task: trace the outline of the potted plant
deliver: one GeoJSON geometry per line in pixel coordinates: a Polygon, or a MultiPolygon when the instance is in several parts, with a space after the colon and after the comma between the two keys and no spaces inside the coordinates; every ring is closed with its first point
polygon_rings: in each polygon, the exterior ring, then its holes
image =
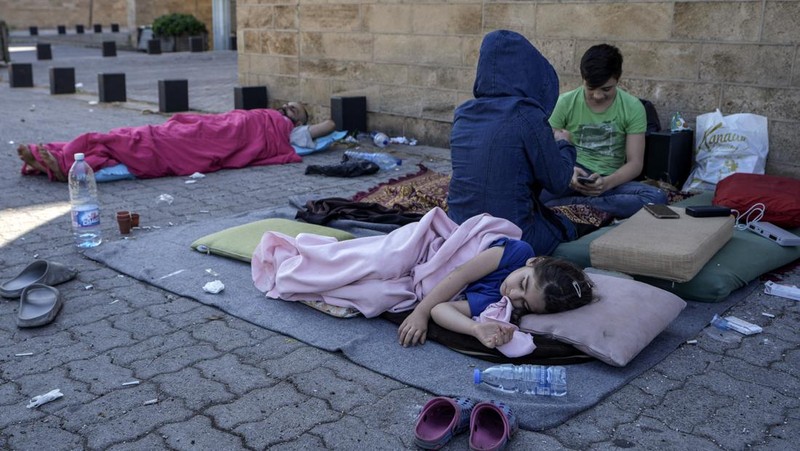
{"type": "Polygon", "coordinates": [[[152,30],[154,35],[162,40],[162,51],[185,51],[189,50],[189,38],[193,36],[201,36],[205,39],[207,35],[207,29],[204,23],[200,21],[191,14],[173,13],[158,17],[153,21],[152,30]]]}

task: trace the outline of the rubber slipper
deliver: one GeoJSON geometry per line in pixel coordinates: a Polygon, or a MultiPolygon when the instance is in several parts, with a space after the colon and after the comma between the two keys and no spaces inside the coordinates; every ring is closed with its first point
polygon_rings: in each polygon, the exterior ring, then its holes
{"type": "Polygon", "coordinates": [[[508,442],[518,429],[518,420],[507,404],[497,401],[479,402],[473,409],[470,418],[470,437],[469,441],[470,451],[503,450],[508,442]]]}
{"type": "Polygon", "coordinates": [[[470,414],[477,401],[461,397],[457,398],[437,397],[427,402],[423,407],[418,417],[415,427],[415,436],[414,443],[419,447],[425,449],[440,449],[455,435],[468,430],[470,414]]]}
{"type": "Polygon", "coordinates": [[[71,280],[77,275],[77,270],[55,262],[49,262],[45,260],[36,260],[25,268],[19,275],[12,279],[7,281],[0,285],[0,296],[7,298],[19,298],[24,288],[36,283],[52,286],[71,280]]]}
{"type": "Polygon", "coordinates": [[[17,326],[21,328],[36,327],[45,325],[53,321],[63,305],[63,298],[60,292],[56,288],[46,285],[35,283],[23,289],[20,299],[20,304],[17,315],[17,326]]]}

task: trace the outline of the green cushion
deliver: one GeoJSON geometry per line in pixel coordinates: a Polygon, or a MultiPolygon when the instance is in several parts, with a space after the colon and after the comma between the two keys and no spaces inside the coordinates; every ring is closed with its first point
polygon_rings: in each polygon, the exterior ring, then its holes
{"type": "MultiPolygon", "coordinates": [[[[691,280],[681,283],[676,283],[666,280],[643,276],[634,276],[635,279],[669,291],[685,299],[706,302],[718,302],[726,298],[730,293],[767,272],[773,270],[800,258],[800,246],[785,247],[748,231],[735,230],[732,237],[691,280]]],[[[596,238],[611,230],[615,226],[607,226],[574,241],[560,244],[552,255],[572,261],[583,267],[591,266],[589,244],[596,238]]],[[[676,203],[675,206],[710,205],[714,192],[707,192],[676,203]]],[[[800,229],[789,230],[796,234],[800,233],[800,229]]]]}
{"type": "Polygon", "coordinates": [[[279,232],[294,237],[301,233],[308,233],[333,237],[340,241],[355,238],[352,234],[338,229],[281,218],[270,218],[226,229],[197,239],[190,245],[193,249],[247,262],[251,261],[252,254],[265,232],[270,231],[279,232]]]}

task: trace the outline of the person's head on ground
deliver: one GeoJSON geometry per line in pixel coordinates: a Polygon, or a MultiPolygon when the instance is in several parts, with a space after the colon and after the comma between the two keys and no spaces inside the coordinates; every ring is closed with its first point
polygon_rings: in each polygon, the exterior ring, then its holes
{"type": "Polygon", "coordinates": [[[559,90],[559,82],[555,70],[550,63],[524,36],[510,30],[497,30],[489,33],[484,37],[481,45],[473,93],[475,98],[492,98],[515,97],[533,100],[549,115],[552,111],[557,101],[559,90]]]}
{"type": "Polygon", "coordinates": [[[577,265],[562,259],[551,257],[535,257],[527,260],[526,265],[509,274],[501,285],[500,289],[501,295],[508,297],[514,308],[515,318],[528,313],[556,313],[574,309],[590,303],[594,299],[593,285],[590,279],[577,265]]]}
{"type": "Polygon", "coordinates": [[[580,69],[587,101],[594,108],[607,106],[616,98],[616,87],[622,73],[623,56],[617,47],[607,44],[601,44],[590,47],[584,54],[580,63],[580,69]]]}
{"type": "Polygon", "coordinates": [[[292,121],[295,126],[306,125],[308,122],[308,113],[305,105],[299,102],[287,102],[278,109],[281,113],[292,121]]]}

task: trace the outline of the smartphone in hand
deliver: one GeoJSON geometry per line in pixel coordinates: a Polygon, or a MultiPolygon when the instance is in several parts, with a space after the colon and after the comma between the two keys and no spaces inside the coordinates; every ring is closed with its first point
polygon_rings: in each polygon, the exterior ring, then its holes
{"type": "Polygon", "coordinates": [[[579,183],[584,185],[589,184],[593,184],[595,180],[588,176],[579,176],[578,175],[577,180],[579,183]]]}
{"type": "Polygon", "coordinates": [[[657,218],[662,219],[680,219],[680,214],[666,205],[662,204],[651,204],[645,204],[643,208],[647,211],[652,214],[657,218]]]}

